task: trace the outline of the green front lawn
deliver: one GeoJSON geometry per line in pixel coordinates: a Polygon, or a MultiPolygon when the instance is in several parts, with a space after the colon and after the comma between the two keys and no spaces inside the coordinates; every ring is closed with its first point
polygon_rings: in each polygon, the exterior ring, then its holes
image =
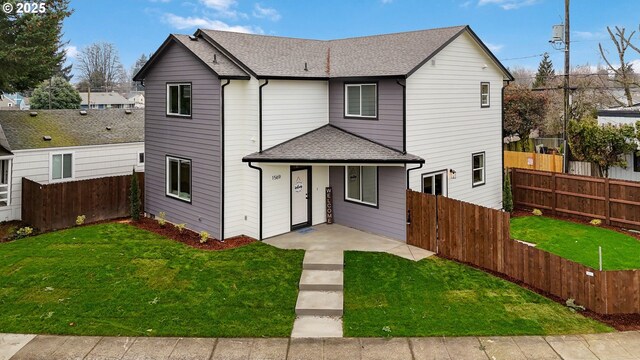
{"type": "Polygon", "coordinates": [[[371,253],[345,252],[344,335],[349,337],[400,336],[456,336],[479,335],[532,335],[588,333],[614,331],[607,326],[573,312],[568,308],[514,284],[461,264],[433,257],[417,262],[409,261],[386,253],[371,253]]]}
{"type": "Polygon", "coordinates": [[[527,216],[511,218],[511,237],[520,240],[536,244],[537,247],[565,258],[593,268],[598,270],[599,264],[598,247],[602,246],[603,262],[603,270],[613,270],[640,269],[640,241],[633,237],[611,230],[594,226],[559,220],[542,216],[527,216]]]}
{"type": "Polygon", "coordinates": [[[0,333],[38,333],[95,335],[244,337],[271,336],[285,337],[291,334],[303,255],[303,251],[281,250],[258,242],[236,249],[212,252],[195,249],[129,225],[111,223],[76,228],[0,244],[0,333]]]}

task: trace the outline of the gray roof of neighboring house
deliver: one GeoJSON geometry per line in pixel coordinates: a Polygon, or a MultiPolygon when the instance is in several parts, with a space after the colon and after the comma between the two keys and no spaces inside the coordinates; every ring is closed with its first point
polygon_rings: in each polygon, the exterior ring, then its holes
{"type": "Polygon", "coordinates": [[[139,142],[144,142],[144,110],[104,109],[106,110],[88,110],[86,115],[81,115],[79,110],[37,110],[37,116],[31,116],[32,111],[0,111],[0,146],[5,147],[10,151],[28,149],[111,144],[139,142]],[[51,141],[44,141],[43,136],[51,136],[51,141]]]}
{"type": "Polygon", "coordinates": [[[243,162],[276,162],[299,163],[419,163],[424,163],[424,159],[414,155],[402,152],[364,138],[331,125],[325,125],[321,127],[289,140],[265,150],[248,155],[243,158],[243,162]]]}
{"type": "MultiPolygon", "coordinates": [[[[119,105],[121,104],[124,105],[132,104],[133,102],[127,99],[123,96],[118,93],[114,92],[91,92],[90,98],[91,104],[119,105]]],[[[80,92],[81,101],[81,105],[88,105],[88,92],[80,92]]]]}
{"type": "Polygon", "coordinates": [[[597,111],[597,116],[624,117],[640,117],[640,103],[634,105],[630,107],[618,107],[605,109],[601,109],[597,111]]]}

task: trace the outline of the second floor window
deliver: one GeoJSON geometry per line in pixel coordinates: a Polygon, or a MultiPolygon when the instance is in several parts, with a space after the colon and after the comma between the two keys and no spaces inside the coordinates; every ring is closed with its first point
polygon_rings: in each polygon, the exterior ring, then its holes
{"type": "Polygon", "coordinates": [[[345,84],[345,116],[350,117],[356,117],[375,118],[377,115],[376,111],[377,109],[377,84],[345,84]]]}
{"type": "Polygon", "coordinates": [[[167,115],[182,116],[191,116],[191,108],[192,104],[191,99],[191,84],[185,83],[187,84],[167,84],[167,115]]]}

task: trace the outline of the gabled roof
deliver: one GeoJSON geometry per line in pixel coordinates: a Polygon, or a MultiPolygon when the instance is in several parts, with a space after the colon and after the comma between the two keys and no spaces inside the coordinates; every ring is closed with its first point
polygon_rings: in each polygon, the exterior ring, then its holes
{"type": "Polygon", "coordinates": [[[198,37],[178,34],[171,34],[134,77],[134,81],[142,81],[149,70],[155,62],[159,59],[166,48],[172,44],[176,44],[186,49],[191,53],[206,67],[220,78],[237,79],[249,79],[249,75],[220,51],[212,46],[210,43],[198,37]]]}
{"type": "MultiPolygon", "coordinates": [[[[91,92],[90,97],[91,104],[119,105],[123,105],[132,104],[132,102],[123,96],[116,92],[91,92]]],[[[79,94],[81,98],[81,105],[88,105],[89,96],[87,92],[80,92],[79,94]]]]}
{"type": "Polygon", "coordinates": [[[336,127],[332,125],[325,125],[321,127],[279,144],[261,152],[257,152],[244,157],[242,162],[273,162],[296,163],[395,163],[399,164],[414,163],[424,163],[424,159],[414,155],[407,154],[336,127]]]}
{"type": "Polygon", "coordinates": [[[106,110],[88,110],[86,115],[81,115],[79,110],[37,110],[37,116],[31,116],[32,111],[19,111],[9,110],[0,112],[0,145],[8,145],[8,151],[28,149],[65,147],[74,146],[99,145],[140,142],[144,141],[144,110],[104,109],[106,110]],[[52,140],[44,141],[43,136],[50,136],[52,140]]]}

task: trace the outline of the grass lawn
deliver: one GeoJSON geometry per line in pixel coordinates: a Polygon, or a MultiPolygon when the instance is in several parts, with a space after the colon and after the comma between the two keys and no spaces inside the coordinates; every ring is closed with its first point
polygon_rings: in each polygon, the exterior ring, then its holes
{"type": "Polygon", "coordinates": [[[599,268],[598,247],[602,245],[603,261],[603,270],[612,270],[640,269],[640,241],[633,237],[608,229],[540,216],[526,216],[511,219],[511,234],[512,238],[537,244],[537,247],[568,259],[596,269],[599,268]]]}
{"type": "Polygon", "coordinates": [[[418,262],[414,262],[384,253],[345,252],[344,335],[351,337],[397,336],[456,336],[479,335],[531,335],[605,332],[614,330],[605,325],[572,312],[568,308],[509,282],[472,268],[450,261],[433,257],[418,262]]]}
{"type": "Polygon", "coordinates": [[[294,318],[303,251],[281,250],[258,242],[235,249],[214,252],[198,250],[126,224],[111,223],[76,228],[0,244],[0,333],[40,333],[94,335],[248,337],[266,336],[285,337],[290,335],[294,318]]]}

